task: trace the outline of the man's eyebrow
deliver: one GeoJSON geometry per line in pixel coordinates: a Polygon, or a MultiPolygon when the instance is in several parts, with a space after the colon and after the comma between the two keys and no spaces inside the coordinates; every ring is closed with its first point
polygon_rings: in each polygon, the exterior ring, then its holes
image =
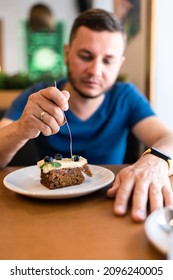
{"type": "Polygon", "coordinates": [[[105,55],[105,58],[116,59],[116,56],[114,55],[109,54],[105,55]]]}
{"type": "MultiPolygon", "coordinates": [[[[82,53],[84,53],[92,55],[94,55],[92,52],[87,49],[83,48],[84,49],[81,49],[77,52],[82,53]]],[[[110,59],[116,59],[116,56],[112,54],[107,54],[103,57],[110,59]]]]}
{"type": "Polygon", "coordinates": [[[87,49],[83,48],[84,49],[81,49],[77,52],[82,53],[80,52],[91,54],[93,53],[87,49]]]}

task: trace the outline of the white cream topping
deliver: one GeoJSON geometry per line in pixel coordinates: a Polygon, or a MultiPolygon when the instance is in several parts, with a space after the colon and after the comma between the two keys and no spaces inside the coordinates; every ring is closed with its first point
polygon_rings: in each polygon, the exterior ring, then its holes
{"type": "Polygon", "coordinates": [[[63,158],[60,160],[58,160],[54,159],[53,162],[58,163],[62,164],[61,165],[60,167],[55,167],[53,164],[49,163],[46,162],[46,165],[44,159],[37,162],[37,166],[40,168],[42,167],[43,172],[46,173],[47,173],[52,170],[66,168],[72,168],[81,167],[87,163],[87,160],[84,158],[80,156],[79,161],[74,161],[70,158],[63,158]]]}

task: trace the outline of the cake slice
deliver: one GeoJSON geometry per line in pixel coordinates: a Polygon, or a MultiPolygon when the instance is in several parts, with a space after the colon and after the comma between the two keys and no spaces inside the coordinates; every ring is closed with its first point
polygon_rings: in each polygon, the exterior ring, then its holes
{"type": "Polygon", "coordinates": [[[41,177],[40,182],[46,187],[50,189],[53,189],[65,187],[82,184],[85,180],[85,175],[92,177],[92,173],[89,166],[87,161],[84,157],[78,156],[77,155],[72,158],[63,158],[60,154],[56,154],[54,160],[52,157],[46,156],[44,159],[37,162],[38,167],[41,169],[41,177]]]}

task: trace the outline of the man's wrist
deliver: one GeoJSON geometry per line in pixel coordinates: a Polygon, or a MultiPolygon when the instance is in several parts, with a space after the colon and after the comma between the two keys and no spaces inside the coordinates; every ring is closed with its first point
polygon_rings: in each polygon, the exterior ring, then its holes
{"type": "Polygon", "coordinates": [[[172,162],[172,158],[168,155],[161,151],[153,147],[149,148],[145,151],[144,152],[142,155],[143,156],[147,154],[150,154],[155,155],[155,156],[160,158],[166,161],[168,165],[169,170],[170,170],[172,162]]]}

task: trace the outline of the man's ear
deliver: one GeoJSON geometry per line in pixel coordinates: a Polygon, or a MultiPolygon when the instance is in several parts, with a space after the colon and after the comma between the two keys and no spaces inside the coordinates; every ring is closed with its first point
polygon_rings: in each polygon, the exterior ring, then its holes
{"type": "Polygon", "coordinates": [[[122,56],[121,67],[122,67],[126,59],[126,57],[124,56],[122,56]]]}
{"type": "Polygon", "coordinates": [[[64,61],[66,65],[68,62],[69,49],[69,45],[67,44],[65,45],[64,46],[64,61]]]}

